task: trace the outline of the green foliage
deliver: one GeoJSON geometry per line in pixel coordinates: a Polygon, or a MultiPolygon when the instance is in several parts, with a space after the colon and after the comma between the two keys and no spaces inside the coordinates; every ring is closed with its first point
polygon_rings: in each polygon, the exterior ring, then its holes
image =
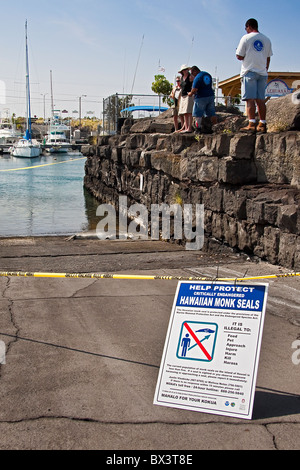
{"type": "Polygon", "coordinates": [[[153,92],[159,95],[163,95],[163,101],[164,103],[168,103],[170,106],[170,100],[169,96],[172,90],[173,86],[173,84],[168,81],[164,75],[155,75],[155,80],[152,84],[151,88],[153,92]]]}
{"type": "Polygon", "coordinates": [[[232,98],[232,104],[233,106],[237,106],[240,105],[241,101],[241,96],[242,95],[238,94],[232,98]]]}
{"type": "Polygon", "coordinates": [[[121,115],[121,110],[127,108],[134,105],[131,103],[132,99],[132,95],[128,95],[122,98],[117,95],[113,95],[106,99],[105,113],[107,117],[107,121],[108,120],[112,122],[115,122],[116,118],[121,117],[131,117],[131,113],[130,112],[122,113],[121,115]]]}
{"type": "Polygon", "coordinates": [[[88,117],[89,118],[85,118],[81,119],[81,123],[80,124],[79,119],[76,120],[72,119],[70,124],[72,128],[78,128],[81,124],[81,128],[84,129],[84,128],[88,130],[89,131],[97,131],[99,126],[102,126],[102,120],[100,120],[96,118],[92,118],[88,117]]]}

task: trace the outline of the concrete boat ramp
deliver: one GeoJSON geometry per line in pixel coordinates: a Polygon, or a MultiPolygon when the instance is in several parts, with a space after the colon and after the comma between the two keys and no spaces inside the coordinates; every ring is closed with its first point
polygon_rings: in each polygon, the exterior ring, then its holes
{"type": "MultiPolygon", "coordinates": [[[[173,451],[224,450],[296,450],[300,445],[300,410],[299,387],[300,356],[297,351],[300,335],[300,312],[299,277],[268,278],[269,292],[254,406],[253,420],[249,421],[229,417],[154,406],[153,398],[177,282],[173,280],[91,279],[17,277],[8,275],[0,277],[0,339],[6,346],[5,364],[0,366],[0,450],[7,450],[124,450],[173,451]]],[[[197,276],[222,277],[265,276],[288,273],[285,268],[251,260],[245,256],[221,249],[208,252],[193,252],[172,244],[157,241],[103,241],[92,239],[67,239],[63,237],[9,238],[0,240],[0,272],[107,273],[170,276],[197,276]]]]}

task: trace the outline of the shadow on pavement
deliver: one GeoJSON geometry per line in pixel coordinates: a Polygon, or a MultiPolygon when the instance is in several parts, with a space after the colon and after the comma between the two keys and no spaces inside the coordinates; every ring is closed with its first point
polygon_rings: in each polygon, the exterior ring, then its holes
{"type": "Polygon", "coordinates": [[[300,414],[300,397],[299,395],[287,393],[269,389],[264,389],[270,391],[263,391],[257,390],[255,396],[254,406],[253,411],[253,419],[257,420],[260,419],[277,417],[291,415],[300,414]]]}

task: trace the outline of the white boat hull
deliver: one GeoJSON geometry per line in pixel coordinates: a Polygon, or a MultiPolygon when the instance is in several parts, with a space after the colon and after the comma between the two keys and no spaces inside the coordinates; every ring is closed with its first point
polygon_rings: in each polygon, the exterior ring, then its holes
{"type": "Polygon", "coordinates": [[[36,145],[31,143],[27,141],[19,141],[17,145],[13,147],[11,152],[12,156],[24,158],[32,158],[39,157],[41,153],[41,149],[39,145],[36,145]]]}
{"type": "Polygon", "coordinates": [[[67,153],[72,150],[72,146],[70,140],[66,136],[66,131],[71,135],[71,131],[70,126],[65,125],[62,121],[60,116],[58,114],[54,114],[58,112],[53,111],[53,115],[50,124],[48,132],[46,138],[46,148],[49,153],[67,153]]]}

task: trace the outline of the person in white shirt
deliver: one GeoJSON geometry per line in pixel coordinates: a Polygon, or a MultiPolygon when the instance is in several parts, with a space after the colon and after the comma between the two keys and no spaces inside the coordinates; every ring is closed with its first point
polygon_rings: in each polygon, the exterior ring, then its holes
{"type": "Polygon", "coordinates": [[[258,31],[258,21],[252,18],[246,22],[245,27],[247,34],[242,37],[236,51],[236,56],[238,60],[242,61],[241,73],[242,87],[242,100],[246,101],[246,107],[249,123],[247,127],[240,130],[243,131],[251,131],[266,132],[266,116],[265,93],[271,56],[273,55],[271,42],[270,39],[258,31]],[[256,124],[255,114],[257,106],[260,120],[258,126],[256,124]]]}

